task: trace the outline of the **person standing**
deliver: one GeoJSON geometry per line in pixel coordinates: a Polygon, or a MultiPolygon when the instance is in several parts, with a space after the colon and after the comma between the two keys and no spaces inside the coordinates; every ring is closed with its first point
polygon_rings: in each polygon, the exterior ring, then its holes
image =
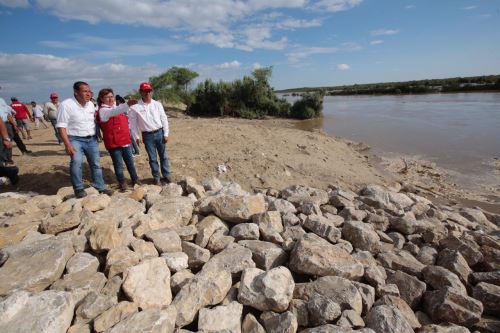
{"type": "Polygon", "coordinates": [[[35,120],[35,128],[38,129],[40,121],[45,127],[45,128],[49,128],[48,127],[44,120],[44,115],[42,107],[38,105],[36,105],[38,104],[34,101],[31,102],[33,116],[35,120]]]}
{"type": "Polygon", "coordinates": [[[83,156],[85,155],[90,168],[92,180],[92,186],[100,192],[111,196],[112,191],[106,189],[100,164],[99,147],[96,136],[95,109],[93,104],[90,100],[91,96],[90,86],[86,82],[78,81],[73,84],[74,98],[67,99],[60,104],[58,108],[57,125],[60,137],[64,143],[66,152],[71,157],[70,164],[70,171],[71,181],[76,198],[82,198],[86,196],[82,179],[83,156]]]}
{"type": "Polygon", "coordinates": [[[137,103],[136,100],[131,99],[126,103],[116,106],[114,93],[111,88],[101,89],[98,95],[97,102],[99,107],[96,118],[103,134],[103,140],[106,148],[110,154],[112,159],[116,177],[119,184],[120,191],[126,191],[127,187],[125,183],[125,178],[123,172],[123,164],[122,160],[124,161],[132,181],[132,187],[136,184],[141,185],[136,170],[132,154],[130,132],[128,122],[128,117],[124,114],[129,111],[129,107],[137,103]]]}
{"type": "Polygon", "coordinates": [[[33,117],[30,111],[25,104],[19,102],[16,97],[12,97],[10,102],[12,102],[10,106],[16,111],[16,120],[17,126],[21,132],[23,139],[32,139],[31,135],[31,131],[29,127],[29,120],[33,120],[33,117]],[[24,130],[27,134],[25,136],[24,130]]]}
{"type": "MultiPolygon", "coordinates": [[[[133,155],[137,156],[140,155],[140,151],[136,141],[133,137],[132,134],[131,129],[130,131],[130,136],[132,144],[132,151],[133,155]]],[[[126,103],[125,99],[119,95],[116,95],[115,97],[117,107],[118,106],[125,103],[126,103]]],[[[127,115],[127,120],[128,118],[128,113],[127,115]]],[[[129,127],[130,129],[130,124],[129,127]]]]}
{"type": "Polygon", "coordinates": [[[60,136],[56,127],[57,121],[57,117],[58,111],[57,113],[58,103],[58,95],[54,92],[53,91],[50,95],[50,102],[45,103],[44,108],[44,113],[47,117],[48,119],[51,123],[54,129],[55,135],[59,145],[61,145],[63,142],[60,136]]]}
{"type": "Polygon", "coordinates": [[[161,103],[152,99],[153,91],[151,84],[147,82],[140,83],[139,91],[141,96],[141,100],[138,104],[134,105],[130,108],[129,117],[130,124],[132,129],[132,133],[138,145],[141,141],[139,134],[141,134],[148,156],[151,170],[155,185],[161,186],[160,170],[158,162],[158,156],[159,156],[161,168],[161,173],[165,182],[170,183],[171,179],[167,155],[166,146],[169,136],[169,126],[167,116],[161,103]]]}

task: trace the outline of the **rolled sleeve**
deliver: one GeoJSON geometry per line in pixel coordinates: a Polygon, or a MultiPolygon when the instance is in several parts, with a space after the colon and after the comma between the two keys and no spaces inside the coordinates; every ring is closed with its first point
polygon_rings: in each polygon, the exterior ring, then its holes
{"type": "Polygon", "coordinates": [[[59,128],[67,128],[68,126],[69,118],[69,114],[67,110],[64,105],[65,104],[61,104],[58,108],[57,122],[56,127],[59,128]]]}
{"type": "Polygon", "coordinates": [[[135,107],[131,107],[129,110],[128,114],[129,120],[130,129],[132,134],[132,137],[136,140],[140,138],[139,136],[137,122],[137,114],[135,109],[133,108],[135,107]]]}

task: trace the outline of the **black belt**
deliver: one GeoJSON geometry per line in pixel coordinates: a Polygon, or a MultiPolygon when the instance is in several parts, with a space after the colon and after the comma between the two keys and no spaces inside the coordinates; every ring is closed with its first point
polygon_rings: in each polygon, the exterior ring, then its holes
{"type": "Polygon", "coordinates": [[[162,130],[164,128],[159,128],[159,129],[151,131],[146,131],[141,133],[144,133],[151,134],[156,133],[162,130]]]}
{"type": "Polygon", "coordinates": [[[77,136],[71,135],[69,136],[85,139],[89,139],[95,136],[96,135],[81,136],[77,136]]]}

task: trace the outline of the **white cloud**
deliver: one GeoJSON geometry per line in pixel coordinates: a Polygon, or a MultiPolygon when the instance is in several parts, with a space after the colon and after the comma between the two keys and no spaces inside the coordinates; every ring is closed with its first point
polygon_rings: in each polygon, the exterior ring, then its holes
{"type": "Polygon", "coordinates": [[[260,63],[255,63],[252,65],[252,69],[259,69],[263,67],[260,63]]]}
{"type": "Polygon", "coordinates": [[[351,52],[358,51],[362,50],[362,46],[357,43],[353,42],[347,42],[342,44],[342,50],[345,51],[349,51],[351,52]]]}
{"type": "Polygon", "coordinates": [[[383,40],[374,40],[369,43],[372,45],[378,45],[383,43],[383,40]]]}
{"type": "Polygon", "coordinates": [[[466,6],[468,7],[464,7],[461,9],[466,10],[472,10],[477,8],[477,6],[466,6]]]}
{"type": "Polygon", "coordinates": [[[336,12],[348,10],[352,8],[361,4],[363,0],[321,0],[312,5],[312,7],[316,9],[329,11],[332,12],[336,12]]]}
{"type": "Polygon", "coordinates": [[[338,64],[337,66],[337,70],[338,69],[343,71],[351,69],[351,66],[347,64],[338,64]]]}
{"type": "Polygon", "coordinates": [[[78,50],[80,56],[93,57],[100,57],[113,58],[125,56],[143,56],[174,53],[182,51],[186,49],[186,45],[173,41],[152,38],[146,39],[111,39],[81,34],[73,34],[68,41],[47,40],[39,42],[42,46],[61,49],[78,50]]]}
{"type": "Polygon", "coordinates": [[[413,9],[417,7],[414,5],[408,5],[404,7],[406,8],[404,9],[413,9]]]}
{"type": "Polygon", "coordinates": [[[375,36],[384,35],[393,35],[399,33],[400,30],[398,29],[377,29],[379,30],[375,30],[371,31],[371,34],[375,36]]]}
{"type": "Polygon", "coordinates": [[[232,69],[241,67],[241,63],[239,61],[235,60],[231,62],[226,62],[215,66],[216,68],[221,69],[232,69]]]}
{"type": "Polygon", "coordinates": [[[12,8],[18,8],[18,7],[22,8],[26,8],[30,6],[29,1],[27,0],[0,0],[0,5],[3,5],[12,8]]]}
{"type": "Polygon", "coordinates": [[[112,87],[117,93],[127,93],[137,88],[138,83],[164,71],[155,65],[131,66],[115,63],[92,64],[82,59],[74,59],[44,54],[12,54],[0,53],[0,70],[2,74],[0,78],[1,94],[6,96],[15,95],[23,100],[35,100],[42,101],[47,100],[50,91],[57,91],[63,97],[70,97],[72,84],[76,81],[81,80],[88,82],[95,92],[104,87],[112,87]]]}
{"type": "Polygon", "coordinates": [[[293,51],[286,54],[288,61],[292,63],[296,63],[303,59],[315,54],[325,54],[334,53],[338,51],[338,48],[330,47],[310,47],[308,48],[303,48],[299,50],[293,51]]]}
{"type": "Polygon", "coordinates": [[[289,18],[277,23],[276,27],[280,29],[288,29],[292,30],[300,28],[303,28],[318,27],[322,25],[322,21],[319,19],[306,20],[289,18]]]}

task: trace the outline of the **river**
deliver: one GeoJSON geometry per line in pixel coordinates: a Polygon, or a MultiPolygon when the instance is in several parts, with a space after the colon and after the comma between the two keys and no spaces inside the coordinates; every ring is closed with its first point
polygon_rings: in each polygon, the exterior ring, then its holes
{"type": "MultiPolygon", "coordinates": [[[[460,182],[486,182],[494,186],[500,186],[500,176],[497,170],[500,157],[500,93],[459,93],[457,94],[441,94],[386,96],[328,96],[324,98],[324,116],[319,119],[303,121],[297,124],[299,128],[309,130],[315,128],[320,128],[332,135],[366,143],[371,146],[374,153],[384,156],[397,155],[408,155],[435,162],[437,166],[453,171],[460,182]]],[[[293,97],[287,97],[291,102],[293,97]]]]}

